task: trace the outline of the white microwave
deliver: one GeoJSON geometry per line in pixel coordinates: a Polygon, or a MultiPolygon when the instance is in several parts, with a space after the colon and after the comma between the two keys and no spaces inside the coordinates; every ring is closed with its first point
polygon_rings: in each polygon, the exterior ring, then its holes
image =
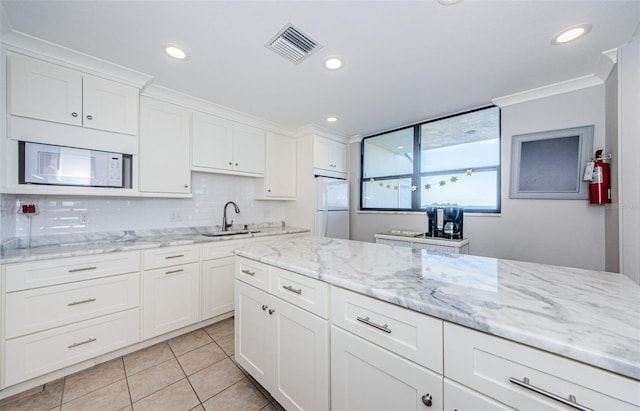
{"type": "Polygon", "coordinates": [[[19,183],[24,184],[35,184],[100,187],[125,188],[131,188],[131,155],[84,149],[28,142],[19,142],[19,183]]]}

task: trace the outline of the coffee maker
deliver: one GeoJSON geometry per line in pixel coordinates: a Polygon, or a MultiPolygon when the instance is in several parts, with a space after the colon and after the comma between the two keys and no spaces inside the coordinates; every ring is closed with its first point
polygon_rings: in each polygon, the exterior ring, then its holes
{"type": "Polygon", "coordinates": [[[428,219],[426,236],[431,237],[439,237],[449,239],[463,239],[463,208],[459,207],[427,207],[426,212],[428,219]]]}

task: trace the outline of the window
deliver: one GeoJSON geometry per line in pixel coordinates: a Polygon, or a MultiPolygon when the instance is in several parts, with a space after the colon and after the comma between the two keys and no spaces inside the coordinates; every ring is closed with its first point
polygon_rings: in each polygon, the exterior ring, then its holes
{"type": "Polygon", "coordinates": [[[500,212],[500,112],[498,107],[489,107],[419,124],[383,134],[367,137],[362,140],[361,189],[361,210],[392,210],[423,211],[427,206],[452,205],[462,207],[468,212],[500,212]]]}

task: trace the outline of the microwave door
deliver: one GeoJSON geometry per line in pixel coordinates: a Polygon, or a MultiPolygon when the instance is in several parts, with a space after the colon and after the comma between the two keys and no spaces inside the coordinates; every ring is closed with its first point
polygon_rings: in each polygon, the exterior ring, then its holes
{"type": "Polygon", "coordinates": [[[95,172],[95,158],[91,151],[62,147],[60,150],[60,166],[58,183],[64,184],[90,186],[95,172]]]}

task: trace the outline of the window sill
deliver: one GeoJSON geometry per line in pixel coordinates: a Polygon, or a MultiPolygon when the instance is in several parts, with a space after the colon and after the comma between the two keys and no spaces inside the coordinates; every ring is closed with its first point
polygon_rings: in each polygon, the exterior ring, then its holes
{"type": "MultiPolygon", "coordinates": [[[[379,214],[402,215],[424,215],[424,212],[412,211],[395,211],[373,210],[357,210],[355,214],[379,214]]],[[[464,214],[464,218],[483,217],[501,217],[501,213],[473,213],[469,212],[464,214]]]]}

